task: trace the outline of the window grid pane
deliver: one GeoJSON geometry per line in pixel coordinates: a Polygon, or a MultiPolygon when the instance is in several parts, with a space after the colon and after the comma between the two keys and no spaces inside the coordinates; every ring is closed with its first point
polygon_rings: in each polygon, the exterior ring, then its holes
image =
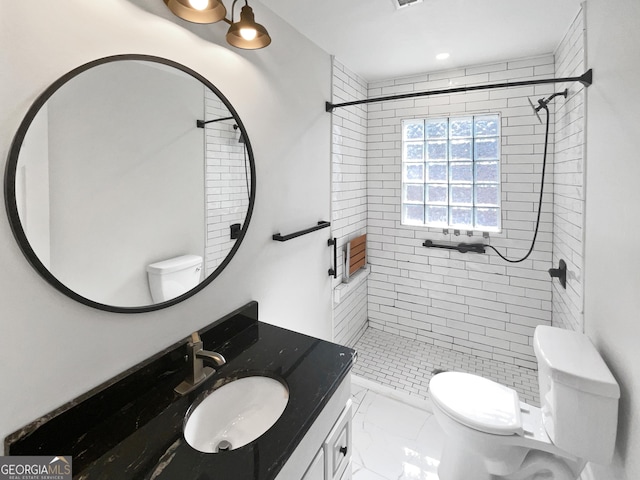
{"type": "Polygon", "coordinates": [[[501,195],[500,180],[500,120],[497,113],[477,116],[404,120],[402,126],[403,149],[402,188],[402,223],[421,226],[462,228],[470,230],[499,231],[501,195]]]}
{"type": "Polygon", "coordinates": [[[423,183],[425,180],[425,167],[424,163],[404,163],[403,168],[403,183],[423,183]]]}
{"type": "Polygon", "coordinates": [[[403,190],[403,198],[402,200],[404,204],[415,204],[424,205],[425,196],[425,188],[423,184],[405,184],[403,190]]]}
{"type": "Polygon", "coordinates": [[[412,141],[415,140],[424,140],[424,120],[409,120],[404,122],[403,129],[403,139],[412,141]]]}

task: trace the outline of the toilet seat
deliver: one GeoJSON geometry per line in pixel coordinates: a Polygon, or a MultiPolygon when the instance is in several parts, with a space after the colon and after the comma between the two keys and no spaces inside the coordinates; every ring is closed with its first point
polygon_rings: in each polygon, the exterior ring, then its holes
{"type": "Polygon", "coordinates": [[[487,379],[475,375],[459,372],[444,372],[434,376],[431,380],[429,386],[432,401],[446,414],[456,421],[475,430],[496,435],[517,435],[522,436],[524,433],[518,393],[514,390],[487,379]]]}

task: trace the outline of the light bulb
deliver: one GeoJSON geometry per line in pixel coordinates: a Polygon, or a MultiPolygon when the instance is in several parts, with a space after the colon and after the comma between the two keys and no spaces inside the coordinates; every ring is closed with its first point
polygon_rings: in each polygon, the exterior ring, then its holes
{"type": "Polygon", "coordinates": [[[256,38],[257,34],[257,30],[254,28],[240,28],[239,32],[242,38],[248,41],[254,40],[256,38]]]}
{"type": "Polygon", "coordinates": [[[209,1],[210,0],[189,0],[189,4],[195,9],[200,11],[206,9],[208,5],[209,1]]]}

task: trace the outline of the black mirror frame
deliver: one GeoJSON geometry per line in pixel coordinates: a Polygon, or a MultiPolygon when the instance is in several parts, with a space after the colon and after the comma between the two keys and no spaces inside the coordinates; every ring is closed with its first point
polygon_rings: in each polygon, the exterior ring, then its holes
{"type": "Polygon", "coordinates": [[[246,130],[239,116],[227,98],[206,78],[182,64],[160,57],[141,54],[122,54],[102,58],[89,62],[72,70],[55,81],[36,99],[27,112],[14,137],[10,149],[5,171],[4,191],[6,211],[13,234],[21,250],[34,269],[51,285],[65,295],[85,305],[101,310],[116,313],[143,313],[163,309],[184,301],[202,290],[217,278],[235,255],[246,234],[251,219],[255,201],[256,189],[256,176],[253,150],[246,130]],[[99,303],[78,294],[59,281],[44,265],[31,247],[20,220],[17,206],[15,181],[20,150],[28,130],[39,110],[59,88],[74,77],[91,68],[99,65],[122,60],[134,60],[154,62],[173,67],[195,78],[217,95],[232,115],[244,139],[249,160],[251,189],[247,214],[235,243],[221,264],[207,277],[195,287],[187,292],[166,302],[134,307],[122,307],[99,303]]]}

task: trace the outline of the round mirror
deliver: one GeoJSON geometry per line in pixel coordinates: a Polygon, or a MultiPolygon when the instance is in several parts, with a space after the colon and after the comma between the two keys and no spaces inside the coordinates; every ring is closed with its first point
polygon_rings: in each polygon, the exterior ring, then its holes
{"type": "Polygon", "coordinates": [[[16,238],[27,259],[48,282],[67,295],[83,303],[104,310],[126,313],[150,311],[173,305],[198,292],[218,276],[236,252],[248,228],[255,197],[255,172],[253,154],[246,130],[229,101],[208,80],[186,67],[165,59],[142,55],[122,55],[104,58],[76,68],[52,84],[33,104],[20,126],[11,146],[5,177],[5,196],[9,220],[16,238]]]}

